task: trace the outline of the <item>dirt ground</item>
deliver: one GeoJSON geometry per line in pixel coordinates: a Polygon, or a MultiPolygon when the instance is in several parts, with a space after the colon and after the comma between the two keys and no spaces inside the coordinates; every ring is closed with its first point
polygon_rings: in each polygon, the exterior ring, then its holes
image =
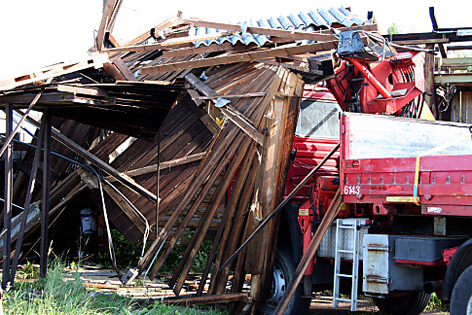
{"type": "MultiPolygon", "coordinates": [[[[88,267],[77,270],[80,274],[84,282],[89,286],[94,287],[103,292],[115,292],[121,295],[131,296],[138,299],[143,298],[154,298],[175,296],[166,283],[167,281],[166,276],[161,276],[152,281],[146,280],[145,283],[139,278],[129,286],[123,287],[114,270],[88,266],[88,267]]],[[[350,310],[350,304],[341,302],[339,308],[335,309],[332,306],[332,296],[316,295],[312,301],[310,309],[309,315],[327,314],[336,315],[341,315],[356,314],[365,315],[376,314],[378,310],[374,303],[368,300],[360,300],[358,303],[358,311],[353,314],[350,310]]],[[[181,293],[182,295],[195,293],[199,281],[197,274],[194,281],[191,280],[187,281],[181,293]]],[[[426,311],[421,314],[436,315],[447,315],[450,313],[444,312],[426,311]]]]}
{"type": "MultiPolygon", "coordinates": [[[[337,315],[360,314],[364,315],[371,314],[376,314],[378,311],[378,309],[372,301],[366,300],[359,300],[358,303],[357,312],[350,312],[350,304],[341,302],[339,308],[335,309],[332,306],[332,297],[323,296],[323,297],[318,296],[313,299],[311,304],[310,309],[309,315],[319,315],[323,314],[330,315],[337,315]]],[[[449,312],[425,311],[420,314],[437,315],[449,315],[449,312]]]]}

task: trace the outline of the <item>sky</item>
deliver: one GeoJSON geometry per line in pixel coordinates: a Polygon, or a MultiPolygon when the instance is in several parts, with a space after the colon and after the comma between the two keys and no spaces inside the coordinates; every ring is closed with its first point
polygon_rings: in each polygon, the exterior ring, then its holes
{"type": "MultiPolygon", "coordinates": [[[[368,11],[373,11],[382,33],[386,33],[389,26],[395,23],[402,33],[419,32],[428,32],[432,30],[428,7],[434,6],[439,27],[472,27],[470,16],[472,9],[472,1],[460,2],[412,0],[383,1],[377,0],[323,1],[289,0],[240,0],[231,2],[211,0],[181,0],[177,1],[123,0],[114,31],[114,36],[123,42],[148,30],[168,18],[175,16],[180,9],[184,18],[196,17],[219,22],[235,22],[243,20],[273,17],[323,8],[344,6],[350,7],[352,12],[365,19],[368,11]]],[[[89,48],[93,46],[93,39],[100,22],[103,4],[103,0],[82,0],[78,1],[56,0],[30,0],[8,1],[4,0],[0,6],[0,78],[8,78],[31,72],[41,67],[61,62],[78,61],[85,59],[89,48]]]]}

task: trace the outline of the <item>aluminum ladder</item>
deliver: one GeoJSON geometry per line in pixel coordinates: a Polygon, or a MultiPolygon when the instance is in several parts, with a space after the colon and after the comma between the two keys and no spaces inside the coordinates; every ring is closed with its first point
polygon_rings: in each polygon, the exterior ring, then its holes
{"type": "Polygon", "coordinates": [[[339,302],[347,302],[351,304],[350,311],[357,311],[358,283],[359,261],[360,260],[359,253],[360,244],[359,243],[361,226],[365,224],[365,220],[359,219],[338,219],[336,223],[335,250],[334,281],[333,296],[333,307],[337,308],[339,302]],[[341,278],[351,278],[351,293],[350,298],[340,298],[339,293],[340,282],[341,278]],[[341,273],[341,262],[343,258],[347,259],[351,258],[353,263],[352,265],[351,274],[345,274],[341,273]],[[351,248],[345,248],[349,243],[352,244],[351,248]]]}

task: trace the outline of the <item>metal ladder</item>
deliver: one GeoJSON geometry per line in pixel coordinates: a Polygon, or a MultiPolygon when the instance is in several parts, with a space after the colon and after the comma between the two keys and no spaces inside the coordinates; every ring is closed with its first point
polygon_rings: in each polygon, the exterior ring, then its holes
{"type": "Polygon", "coordinates": [[[336,223],[335,250],[334,280],[333,297],[333,307],[337,308],[339,302],[347,302],[351,304],[350,311],[357,311],[358,280],[359,260],[359,244],[361,221],[364,220],[354,219],[338,219],[336,223]],[[351,295],[349,299],[345,298],[340,298],[339,296],[340,278],[351,278],[351,295]],[[350,254],[353,262],[352,267],[351,274],[341,274],[341,262],[343,257],[349,258],[342,254],[350,254]],[[346,238],[346,240],[352,241],[352,249],[341,248],[343,243],[348,243],[342,241],[341,234],[349,235],[347,230],[351,232],[352,238],[346,238]],[[343,230],[347,232],[348,233],[344,233],[343,230]]]}

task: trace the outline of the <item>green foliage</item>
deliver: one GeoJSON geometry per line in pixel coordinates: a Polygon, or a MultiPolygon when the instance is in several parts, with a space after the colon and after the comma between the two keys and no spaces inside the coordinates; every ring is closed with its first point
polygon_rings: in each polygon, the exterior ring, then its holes
{"type": "Polygon", "coordinates": [[[4,308],[5,314],[32,315],[72,315],[137,314],[143,315],[147,314],[151,315],[178,314],[185,315],[206,313],[212,315],[219,315],[228,314],[219,311],[213,308],[204,310],[199,308],[167,306],[157,302],[151,305],[140,306],[131,299],[120,296],[116,294],[103,294],[95,292],[84,287],[78,273],[65,273],[63,264],[56,261],[52,263],[45,279],[37,279],[33,282],[17,281],[14,288],[9,288],[4,294],[4,308]]]}
{"type": "MultiPolygon", "coordinates": [[[[141,254],[142,244],[141,242],[137,241],[132,245],[118,230],[113,229],[111,232],[117,265],[121,269],[131,266],[136,266],[141,254]]],[[[98,259],[102,265],[111,269],[112,265],[111,260],[108,248],[107,249],[99,252],[98,255],[98,259]]]]}
{"type": "Polygon", "coordinates": [[[443,311],[447,311],[449,310],[449,306],[448,304],[444,304],[441,300],[436,294],[437,293],[432,293],[429,305],[427,306],[426,310],[443,311]]]}
{"type": "Polygon", "coordinates": [[[393,24],[387,29],[387,33],[390,34],[398,34],[400,33],[400,29],[398,27],[395,23],[391,23],[393,24]]]}
{"type": "Polygon", "coordinates": [[[39,266],[35,265],[31,262],[27,261],[26,265],[19,265],[16,273],[16,277],[23,280],[28,279],[34,279],[39,277],[39,266]]]}
{"type": "MultiPolygon", "coordinates": [[[[111,230],[116,258],[118,267],[123,269],[127,267],[133,267],[137,265],[141,253],[142,245],[143,244],[138,241],[131,245],[120,232],[116,230],[111,230]]],[[[171,273],[176,269],[182,258],[186,250],[189,243],[194,235],[194,231],[187,231],[177,242],[174,248],[167,258],[166,261],[161,269],[162,272],[171,273]]],[[[207,262],[209,253],[213,245],[212,240],[204,240],[201,245],[192,266],[191,270],[195,272],[203,272],[207,262]]],[[[99,262],[104,266],[110,268],[112,267],[111,260],[108,249],[107,250],[99,252],[98,257],[99,262]]],[[[150,245],[147,243],[146,248],[150,245]]]]}
{"type": "MultiPolygon", "coordinates": [[[[176,245],[167,258],[165,263],[161,269],[162,272],[171,273],[176,269],[182,258],[194,234],[194,231],[190,231],[184,235],[177,241],[176,245]]],[[[196,272],[203,272],[207,262],[209,254],[212,248],[213,242],[210,240],[204,240],[201,245],[198,251],[194,262],[192,266],[191,271],[196,272]]]]}

